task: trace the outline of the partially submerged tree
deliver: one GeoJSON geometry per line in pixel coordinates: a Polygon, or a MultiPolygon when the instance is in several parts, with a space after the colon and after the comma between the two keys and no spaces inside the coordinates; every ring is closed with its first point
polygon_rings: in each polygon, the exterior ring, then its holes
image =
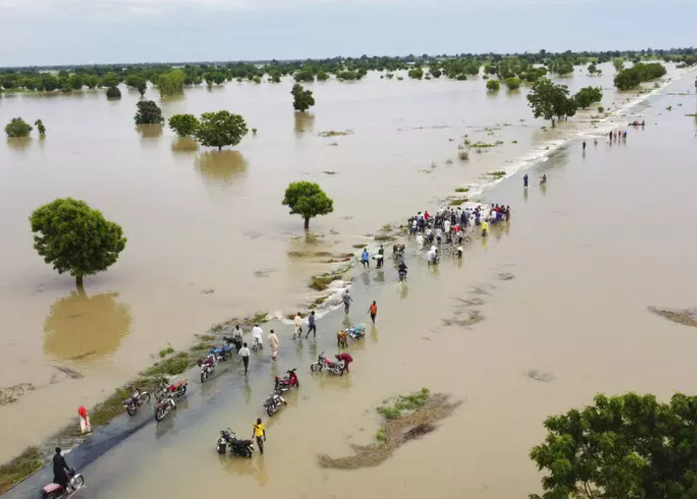
{"type": "Polygon", "coordinates": [[[125,82],[128,87],[136,89],[142,97],[144,95],[147,88],[147,86],[145,78],[139,75],[132,74],[126,78],[125,82]]]}
{"type": "Polygon", "coordinates": [[[521,84],[521,82],[520,78],[516,77],[511,77],[507,79],[506,80],[506,84],[509,90],[515,90],[519,88],[521,84]]]}
{"type": "Polygon", "coordinates": [[[125,248],[126,241],[122,229],[118,224],[106,220],[100,211],[91,209],[85,202],[69,198],[55,200],[35,210],[29,218],[34,238],[34,247],[46,263],[52,264],[54,269],[60,274],[67,272],[76,278],[77,287],[82,287],[84,276],[89,276],[105,270],[117,261],[119,253],[125,248]]]}
{"type": "Polygon", "coordinates": [[[581,89],[574,97],[576,101],[578,107],[582,108],[586,108],[594,103],[600,102],[602,99],[602,87],[592,87],[588,86],[581,89]]]}
{"type": "MultiPolygon", "coordinates": [[[[594,398],[594,405],[579,410],[573,409],[564,414],[547,418],[544,423],[547,433],[544,443],[531,449],[530,456],[541,470],[547,470],[547,475],[541,479],[545,498],[697,498],[697,396],[674,394],[669,404],[659,403],[653,395],[641,396],[631,393],[610,398],[600,394],[594,398]]],[[[530,498],[541,498],[535,494],[530,498]]]]}
{"type": "Polygon", "coordinates": [[[36,126],[40,136],[45,136],[46,132],[46,128],[43,123],[41,119],[37,119],[34,123],[35,127],[36,126]]]}
{"type": "Polygon", "coordinates": [[[417,79],[419,80],[423,78],[424,74],[422,68],[418,67],[414,67],[408,71],[408,77],[413,79],[417,79]]]}
{"type": "Polygon", "coordinates": [[[199,124],[199,120],[192,114],[175,114],[170,117],[168,121],[169,127],[180,137],[190,136],[194,134],[199,124]]]}
{"type": "Polygon", "coordinates": [[[498,80],[492,79],[486,83],[487,90],[490,92],[495,92],[499,90],[500,90],[500,83],[498,80]]]}
{"type": "Polygon", "coordinates": [[[220,150],[225,146],[234,146],[238,144],[244,136],[249,132],[245,121],[241,115],[235,114],[223,110],[218,112],[203,113],[200,118],[199,123],[196,127],[194,133],[195,138],[203,145],[209,147],[216,147],[220,150]]]}
{"type": "Polygon", "coordinates": [[[5,127],[5,131],[8,137],[13,138],[21,137],[25,137],[29,136],[32,130],[32,126],[24,121],[21,117],[16,117],[11,120],[5,127]]]}
{"type": "Polygon", "coordinates": [[[108,88],[106,93],[107,99],[113,100],[116,99],[120,99],[121,97],[121,92],[118,87],[114,86],[108,88]]]}
{"type": "Polygon", "coordinates": [[[286,190],[282,204],[290,207],[290,214],[298,214],[302,216],[304,220],[304,228],[308,230],[310,219],[319,215],[325,215],[333,212],[333,202],[319,186],[318,184],[305,181],[291,182],[286,190]]]}
{"type": "Polygon", "coordinates": [[[134,118],[136,124],[159,124],[164,121],[161,110],[154,101],[147,100],[149,101],[139,101],[137,104],[137,112],[134,118]]]}
{"type": "Polygon", "coordinates": [[[620,71],[624,68],[624,59],[622,58],[614,58],[613,61],[613,63],[615,70],[619,72],[620,71]]]}
{"type": "Polygon", "coordinates": [[[574,115],[576,111],[576,101],[569,97],[569,90],[566,85],[554,85],[550,79],[542,78],[533,85],[530,94],[527,95],[528,105],[532,108],[535,118],[543,118],[551,121],[553,128],[555,125],[555,119],[574,115]]]}
{"type": "Polygon", "coordinates": [[[313,96],[312,91],[308,90],[304,90],[300,84],[296,83],[293,87],[291,93],[293,96],[293,106],[296,111],[305,111],[309,108],[315,104],[315,100],[313,96]]]}

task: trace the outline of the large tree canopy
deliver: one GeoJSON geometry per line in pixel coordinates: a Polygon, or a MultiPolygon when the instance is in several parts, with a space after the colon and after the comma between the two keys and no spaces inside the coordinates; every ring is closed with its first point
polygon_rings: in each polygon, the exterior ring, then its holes
{"type": "Polygon", "coordinates": [[[574,115],[577,107],[575,99],[569,97],[569,90],[567,86],[553,84],[551,80],[544,78],[540,78],[532,87],[532,91],[527,95],[528,104],[532,108],[535,118],[543,117],[545,119],[551,120],[553,128],[555,125],[555,119],[574,115]]]}
{"type": "Polygon", "coordinates": [[[293,96],[293,106],[296,111],[306,111],[307,109],[315,104],[315,100],[313,94],[311,90],[304,90],[300,84],[296,83],[293,87],[291,92],[293,96]]]}
{"type": "Polygon", "coordinates": [[[33,128],[31,125],[26,122],[20,117],[13,118],[6,126],[5,129],[7,136],[12,138],[29,136],[33,128]]]}
{"type": "Polygon", "coordinates": [[[193,135],[199,125],[199,121],[193,114],[175,114],[170,117],[168,121],[169,127],[176,132],[179,137],[184,137],[193,135]]]}
{"type": "Polygon", "coordinates": [[[333,212],[333,202],[319,186],[318,184],[305,181],[291,182],[286,190],[282,204],[287,205],[290,209],[290,214],[298,214],[302,216],[304,220],[304,227],[308,230],[310,218],[320,215],[325,215],[333,212]]]}
{"type": "Polygon", "coordinates": [[[675,394],[669,404],[660,403],[651,395],[642,396],[632,393],[616,397],[596,396],[593,406],[588,406],[580,410],[573,409],[563,415],[548,417],[544,424],[548,432],[544,443],[531,449],[530,456],[541,470],[547,470],[547,475],[541,479],[545,498],[697,498],[697,397],[675,394]]]}
{"type": "Polygon", "coordinates": [[[34,247],[47,263],[52,264],[59,274],[67,272],[76,278],[76,283],[81,287],[84,276],[92,275],[105,270],[117,261],[119,253],[125,248],[126,241],[122,229],[118,224],[106,220],[98,210],[91,209],[85,202],[69,198],[55,200],[36,209],[30,217],[31,230],[34,234],[34,247]]]}
{"type": "Polygon", "coordinates": [[[161,110],[154,101],[147,100],[149,101],[139,101],[137,104],[137,112],[134,118],[135,120],[136,124],[159,124],[164,121],[161,110]]]}
{"type": "Polygon", "coordinates": [[[194,133],[195,138],[203,145],[209,147],[216,147],[220,150],[225,146],[236,146],[248,132],[247,124],[241,115],[235,114],[223,110],[218,112],[203,113],[200,118],[199,123],[195,128],[194,133]]]}

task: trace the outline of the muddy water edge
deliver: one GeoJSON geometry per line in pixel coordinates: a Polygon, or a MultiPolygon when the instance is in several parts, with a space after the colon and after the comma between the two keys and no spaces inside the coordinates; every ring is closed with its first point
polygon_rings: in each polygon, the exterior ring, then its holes
{"type": "Polygon", "coordinates": [[[281,332],[282,356],[275,366],[266,356],[254,360],[251,376],[244,380],[236,363],[209,383],[165,425],[147,425],[84,470],[90,481],[87,497],[187,497],[201,495],[221,497],[520,497],[539,491],[539,476],[527,452],[544,437],[542,420],[548,415],[589,403],[596,393],[616,394],[632,390],[668,399],[674,391],[696,394],[696,330],[650,313],[647,307],[686,308],[696,304],[696,126],[692,114],[696,96],[679,96],[693,86],[689,76],[631,112],[645,116],[646,129],[629,129],[628,141],[609,145],[602,139],[583,153],[580,142],[573,142],[530,170],[533,179],[546,171],[549,187],[524,190],[515,176],[484,193],[484,201],[510,203],[514,214],[511,224],[493,230],[487,240],[476,239],[461,263],[445,259],[437,269],[429,269],[422,257],[409,250],[409,282],[398,285],[394,269],[363,271],[354,279],[350,322],[368,321],[366,310],[371,300],[379,301],[377,327],[368,329],[367,339],[349,347],[354,359],[349,378],[312,377],[307,368],[319,352],[336,353],[334,331],[347,320],[337,311],[319,321],[320,338],[293,344],[289,325],[270,324],[281,332]],[[392,458],[378,467],[348,471],[321,469],[316,459],[319,452],[339,457],[350,453],[350,443],[368,444],[381,423],[373,408],[392,395],[414,391],[424,386],[463,402],[434,432],[397,450],[392,458]],[[289,406],[267,422],[269,436],[265,455],[248,460],[217,456],[213,447],[219,429],[230,426],[246,437],[270,387],[273,375],[293,365],[300,369],[301,389],[289,397],[289,406]],[[468,318],[481,316],[484,320],[469,326],[468,318]]]}

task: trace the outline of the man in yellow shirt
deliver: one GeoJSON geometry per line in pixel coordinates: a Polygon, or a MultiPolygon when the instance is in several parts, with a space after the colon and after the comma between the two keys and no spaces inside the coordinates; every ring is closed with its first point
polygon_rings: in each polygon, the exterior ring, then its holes
{"type": "Polygon", "coordinates": [[[481,224],[482,233],[482,237],[486,237],[487,236],[489,231],[488,223],[485,219],[481,224]]]}
{"type": "Polygon", "coordinates": [[[266,439],[265,428],[261,418],[258,418],[256,423],[254,423],[254,430],[253,437],[256,441],[259,448],[260,453],[263,454],[263,443],[266,439]]]}

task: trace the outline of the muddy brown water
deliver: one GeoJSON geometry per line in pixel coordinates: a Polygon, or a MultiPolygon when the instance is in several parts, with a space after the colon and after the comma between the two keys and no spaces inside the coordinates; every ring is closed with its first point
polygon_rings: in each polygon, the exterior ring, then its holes
{"type": "MultiPolygon", "coordinates": [[[[42,118],[49,131],[46,139],[0,145],[0,206],[6,235],[5,257],[0,264],[3,321],[0,372],[4,385],[32,382],[38,389],[1,408],[4,459],[63,424],[79,404],[92,404],[151,360],[149,356],[171,342],[177,348],[212,323],[261,309],[288,311],[309,300],[307,277],[328,267],[288,256],[288,251],[348,251],[363,236],[575,130],[576,122],[544,133],[532,118],[521,92],[486,96],[483,82],[388,82],[374,78],[348,85],[333,82],[313,86],[318,104],[307,117],[294,117],[285,86],[235,84],[212,90],[189,89],[184,99],[162,103],[165,115],[225,108],[242,113],[259,134],[247,137],[234,152],[191,151],[166,130],[136,130],[131,122],[137,96],[128,91],[120,102],[107,102],[103,94],[86,92],[75,96],[6,96],[0,103],[0,117],[42,118]],[[33,208],[58,196],[81,197],[123,226],[129,241],[121,259],[110,271],[86,281],[87,297],[76,294],[70,277],[56,276],[32,250],[27,218],[33,208]],[[321,243],[310,244],[304,239],[300,221],[279,204],[287,182],[303,178],[319,182],[336,201],[336,214],[311,221],[321,243]],[[462,164],[457,160],[457,145],[466,132],[472,141],[505,143],[462,164]],[[352,129],[353,135],[321,138],[320,131],[352,129]],[[72,379],[54,367],[65,366],[85,375],[72,379]],[[482,128],[511,123],[490,134],[482,128]]],[[[475,243],[458,271],[445,265],[434,274],[413,263],[407,288],[396,288],[389,270],[357,277],[357,293],[366,288],[381,301],[380,324],[356,359],[372,369],[355,369],[350,380],[321,380],[273,425],[275,434],[285,436],[285,450],[265,455],[266,463],[224,461],[211,468],[212,430],[232,419],[213,413],[211,424],[193,428],[169,445],[189,452],[147,449],[164,468],[185,465],[217,485],[222,475],[235,475],[238,493],[249,496],[361,495],[366,480],[377,487],[371,493],[383,496],[523,495],[537,487],[537,476],[525,454],[541,435],[541,420],[546,414],[587,402],[596,391],[637,389],[668,396],[673,389],[695,392],[695,331],[649,314],[647,306],[683,308],[694,304],[695,214],[682,210],[688,220],[652,208],[682,200],[694,208],[694,170],[687,172],[695,141],[681,141],[688,132],[693,140],[693,97],[662,97],[675,106],[659,125],[631,132],[625,147],[590,144],[584,162],[580,148],[551,155],[550,188],[545,193],[531,187],[525,198],[518,181],[505,182],[487,195],[510,203],[518,212],[509,230],[475,243]],[[349,438],[368,441],[377,422],[371,411],[376,401],[426,386],[465,401],[435,433],[408,445],[377,470],[318,473],[313,455],[338,449],[341,456],[349,438]],[[454,298],[482,300],[485,320],[469,329],[443,326],[443,319],[459,318],[454,298]],[[409,469],[409,462],[431,456],[444,456],[456,465],[409,469]],[[666,226],[674,240],[649,238],[648,226],[666,226]],[[556,377],[546,385],[526,377],[530,369],[556,377]],[[656,164],[683,166],[673,176],[654,168],[656,164]],[[513,469],[513,483],[501,484],[498,474],[513,469]],[[567,190],[553,188],[557,174],[568,180],[567,190]],[[618,197],[626,201],[607,206],[600,201],[618,197]],[[611,205],[622,211],[621,218],[610,218],[611,205]],[[514,274],[513,280],[497,279],[500,272],[514,274]]],[[[100,490],[102,496],[194,495],[185,477],[163,483],[138,476],[130,485],[109,485],[100,490]]],[[[223,412],[246,428],[257,410],[245,413],[238,400],[223,412]]],[[[609,88],[612,77],[591,78],[578,73],[568,80],[572,87],[594,84],[609,88]]],[[[676,84],[678,93],[693,87],[690,76],[676,84]]],[[[218,497],[230,494],[223,486],[209,493],[218,497]]],[[[614,95],[621,106],[629,95],[614,95]]],[[[263,395],[268,382],[254,386],[263,395]]]]}

